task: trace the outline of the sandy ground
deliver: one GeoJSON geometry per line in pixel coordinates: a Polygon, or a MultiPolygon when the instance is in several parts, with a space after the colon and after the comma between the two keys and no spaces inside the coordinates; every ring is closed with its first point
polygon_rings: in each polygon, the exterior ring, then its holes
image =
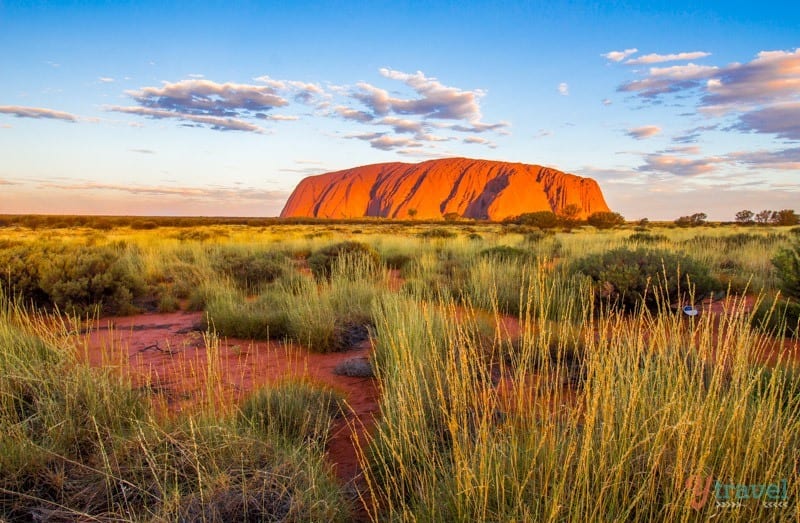
{"type": "Polygon", "coordinates": [[[329,446],[329,455],[336,474],[344,482],[350,482],[359,475],[359,467],[350,426],[356,427],[355,435],[362,435],[373,425],[378,409],[378,387],[375,379],[340,376],[334,373],[334,368],[341,362],[355,358],[368,358],[371,350],[370,342],[366,341],[348,351],[328,354],[312,353],[301,347],[273,341],[261,342],[223,337],[208,350],[202,329],[203,313],[176,312],[165,314],[147,314],[98,320],[85,331],[84,358],[92,365],[116,368],[132,377],[135,385],[151,392],[156,403],[169,412],[178,412],[191,408],[204,398],[217,397],[227,409],[250,392],[264,385],[288,378],[302,378],[328,385],[343,393],[352,412],[346,418],[337,420],[329,446]],[[219,378],[207,380],[208,375],[219,378]]]}

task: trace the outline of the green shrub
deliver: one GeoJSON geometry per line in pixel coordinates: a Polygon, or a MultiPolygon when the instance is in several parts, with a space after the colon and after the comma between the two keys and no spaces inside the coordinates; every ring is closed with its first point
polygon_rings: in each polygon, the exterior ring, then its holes
{"type": "Polygon", "coordinates": [[[626,242],[635,243],[650,244],[668,241],[668,237],[664,235],[647,233],[648,232],[635,232],[635,233],[626,238],[626,242]]]}
{"type": "Polygon", "coordinates": [[[312,254],[308,259],[308,264],[313,274],[318,278],[324,277],[329,278],[338,259],[345,256],[349,257],[360,258],[373,269],[377,268],[379,264],[380,256],[374,248],[366,244],[352,241],[346,241],[325,247],[312,254]]]}
{"type": "Polygon", "coordinates": [[[772,301],[766,300],[761,302],[757,308],[753,311],[751,318],[752,324],[760,329],[775,335],[784,336],[793,336],[800,335],[800,303],[791,300],[783,299],[782,300],[772,301]]]}
{"type": "Polygon", "coordinates": [[[711,277],[709,268],[686,256],[666,251],[639,249],[633,250],[623,247],[600,254],[594,254],[576,261],[573,266],[573,270],[588,275],[597,283],[596,297],[608,300],[630,311],[642,303],[649,308],[656,309],[659,298],[666,298],[672,304],[689,298],[689,281],[694,290],[694,298],[699,299],[718,287],[718,283],[711,277]]]}
{"type": "Polygon", "coordinates": [[[70,313],[85,314],[94,306],[100,306],[103,312],[113,314],[128,313],[134,310],[132,303],[134,297],[141,295],[145,288],[143,280],[128,267],[124,263],[117,252],[107,247],[72,247],[60,255],[51,256],[42,262],[40,284],[41,288],[48,296],[50,301],[62,310],[70,313]]]}
{"type": "Polygon", "coordinates": [[[539,211],[535,212],[522,214],[509,220],[511,222],[519,225],[537,227],[541,229],[551,229],[559,225],[559,219],[557,215],[551,211],[539,211]]]}
{"type": "Polygon", "coordinates": [[[772,260],[772,263],[775,267],[781,283],[781,290],[787,295],[796,299],[800,299],[800,242],[779,251],[772,260]]]}
{"type": "Polygon", "coordinates": [[[442,228],[430,228],[418,233],[418,236],[425,239],[444,239],[453,238],[457,236],[455,232],[442,228]]]}
{"type": "Polygon", "coordinates": [[[612,212],[596,212],[589,216],[587,219],[588,224],[600,229],[610,229],[625,223],[624,217],[618,213],[612,212]]]}
{"type": "Polygon", "coordinates": [[[285,256],[280,253],[271,253],[245,252],[233,249],[225,249],[219,251],[212,256],[212,266],[215,270],[231,279],[239,289],[252,293],[257,292],[264,284],[268,284],[281,277],[285,271],[285,256]]]}
{"type": "Polygon", "coordinates": [[[534,244],[539,242],[547,237],[547,233],[543,231],[534,229],[524,234],[526,242],[530,244],[534,244]]]}
{"type": "Polygon", "coordinates": [[[481,250],[479,256],[495,258],[500,260],[511,261],[520,260],[529,256],[530,253],[521,249],[505,245],[501,245],[481,250]]]}
{"type": "Polygon", "coordinates": [[[291,336],[288,308],[292,306],[293,297],[277,288],[261,295],[253,302],[248,302],[241,296],[236,293],[214,296],[209,299],[206,308],[209,325],[222,335],[239,338],[252,339],[281,339],[291,336]]]}
{"type": "Polygon", "coordinates": [[[47,293],[40,287],[40,270],[39,265],[43,259],[47,259],[48,255],[44,249],[28,245],[18,245],[5,249],[0,249],[0,288],[6,296],[18,297],[27,302],[31,302],[36,305],[45,305],[48,301],[47,293]]]}
{"type": "Polygon", "coordinates": [[[389,254],[385,254],[383,257],[383,261],[389,269],[401,270],[403,269],[413,262],[414,259],[411,255],[403,253],[394,252],[389,254]]]}

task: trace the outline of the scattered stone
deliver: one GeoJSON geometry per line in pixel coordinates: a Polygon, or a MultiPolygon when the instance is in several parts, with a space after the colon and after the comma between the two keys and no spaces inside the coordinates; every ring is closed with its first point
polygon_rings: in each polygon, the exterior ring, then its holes
{"type": "Polygon", "coordinates": [[[374,373],[368,358],[364,357],[357,358],[351,358],[340,363],[335,367],[333,372],[338,375],[353,377],[361,377],[365,378],[370,377],[374,377],[374,373]]]}

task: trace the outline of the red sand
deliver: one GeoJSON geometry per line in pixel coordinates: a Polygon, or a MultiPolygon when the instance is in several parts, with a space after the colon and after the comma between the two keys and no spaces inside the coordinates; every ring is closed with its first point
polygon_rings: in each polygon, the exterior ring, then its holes
{"type": "Polygon", "coordinates": [[[273,341],[268,342],[223,338],[218,341],[218,357],[209,361],[203,332],[198,330],[204,314],[178,312],[103,319],[96,322],[86,336],[85,357],[92,365],[118,368],[133,378],[135,385],[149,388],[167,412],[178,412],[192,407],[210,396],[222,400],[223,408],[263,385],[287,378],[303,378],[328,385],[343,393],[352,411],[349,417],[336,421],[329,447],[329,455],[337,476],[344,482],[350,482],[359,475],[359,466],[349,424],[356,427],[356,434],[361,434],[372,426],[378,409],[378,388],[375,379],[340,376],[332,372],[338,363],[353,358],[368,357],[371,347],[368,341],[346,352],[323,354],[312,353],[301,347],[273,341]],[[209,385],[207,375],[220,377],[209,385]]]}

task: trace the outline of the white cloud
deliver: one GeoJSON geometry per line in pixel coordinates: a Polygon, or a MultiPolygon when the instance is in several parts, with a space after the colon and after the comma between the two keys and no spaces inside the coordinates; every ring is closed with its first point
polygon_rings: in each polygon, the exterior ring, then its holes
{"type": "Polygon", "coordinates": [[[638,49],[634,48],[630,48],[623,51],[613,51],[600,55],[613,62],[620,62],[629,56],[638,52],[638,49]]]}
{"type": "Polygon", "coordinates": [[[567,96],[569,95],[569,87],[567,83],[563,82],[558,85],[557,89],[560,95],[567,96]]]}
{"type": "Polygon", "coordinates": [[[46,108],[19,106],[0,106],[0,113],[13,115],[19,118],[33,118],[38,119],[40,118],[55,119],[73,122],[78,121],[78,117],[69,113],[46,108]]]}
{"type": "Polygon", "coordinates": [[[711,53],[699,51],[692,52],[684,52],[664,55],[658,54],[650,54],[641,56],[634,59],[627,60],[625,63],[629,65],[637,65],[658,63],[676,61],[685,61],[703,58],[711,55],[711,53]]]}
{"type": "Polygon", "coordinates": [[[631,137],[639,140],[652,137],[660,134],[662,129],[660,127],[653,125],[650,125],[627,129],[626,134],[631,137]]]}
{"type": "Polygon", "coordinates": [[[264,130],[260,127],[245,121],[239,119],[227,117],[208,116],[183,113],[162,109],[154,109],[143,107],[132,107],[110,106],[105,109],[111,111],[139,115],[159,119],[172,118],[186,121],[209,127],[215,130],[235,130],[261,133],[264,130]]]}
{"type": "Polygon", "coordinates": [[[657,172],[670,174],[678,176],[693,176],[712,173],[718,164],[728,161],[721,157],[711,157],[696,159],[692,159],[670,154],[654,153],[645,156],[645,164],[637,168],[637,171],[644,172],[657,172]]]}
{"type": "Polygon", "coordinates": [[[263,132],[262,128],[245,120],[250,118],[272,121],[298,121],[298,115],[269,114],[273,109],[290,105],[284,94],[293,96],[296,101],[308,102],[311,97],[324,93],[317,85],[300,82],[272,80],[268,77],[259,77],[259,81],[266,85],[253,85],[228,82],[220,83],[203,79],[189,79],[171,83],[165,81],[161,87],[147,87],[126,92],[140,105],[131,107],[111,106],[108,110],[160,119],[171,118],[209,127],[215,130],[232,130],[252,132],[263,132]]]}

